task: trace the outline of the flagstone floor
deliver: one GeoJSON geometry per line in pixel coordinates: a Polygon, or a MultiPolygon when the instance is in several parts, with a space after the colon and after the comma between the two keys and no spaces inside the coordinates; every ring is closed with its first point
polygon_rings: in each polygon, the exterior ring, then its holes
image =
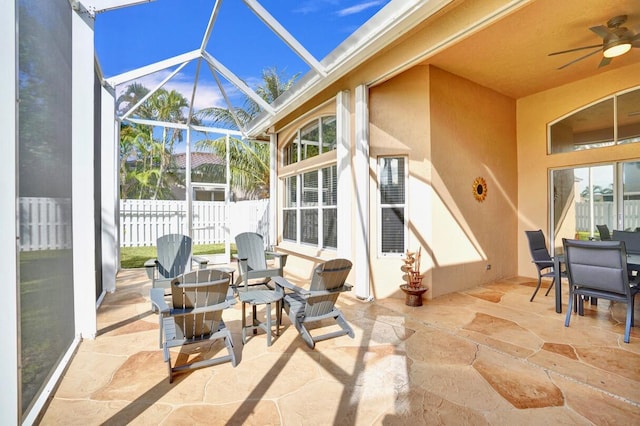
{"type": "MultiPolygon", "coordinates": [[[[281,335],[268,348],[263,331],[241,344],[241,303],[224,312],[225,323],[232,331],[238,366],[226,363],[180,375],[169,385],[167,368],[158,345],[158,324],[148,299],[150,285],[142,270],[125,270],[119,274],[116,293],[107,294],[98,312],[98,338],[83,341],[39,422],[43,425],[203,424],[262,425],[373,425],[462,424],[476,425],[605,424],[640,424],[640,327],[632,330],[630,344],[623,343],[625,306],[600,300],[597,307],[586,305],[584,318],[574,314],[569,328],[564,327],[565,315],[554,312],[553,290],[547,298],[542,290],[533,303],[528,302],[535,280],[527,278],[508,279],[424,302],[423,307],[407,307],[399,297],[366,303],[343,293],[338,303],[356,332],[354,340],[345,336],[317,343],[315,351],[308,348],[286,318],[281,335]]],[[[212,344],[200,355],[206,358],[226,350],[220,342],[212,344]]]]}

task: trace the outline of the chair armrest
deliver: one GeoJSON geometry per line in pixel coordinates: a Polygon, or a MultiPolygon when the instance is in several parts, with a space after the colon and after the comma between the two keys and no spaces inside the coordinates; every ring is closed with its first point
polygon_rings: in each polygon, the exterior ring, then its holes
{"type": "Polygon", "coordinates": [[[197,263],[199,267],[199,269],[206,269],[208,265],[209,260],[207,258],[200,256],[192,256],[192,262],[197,263]]]}
{"type": "Polygon", "coordinates": [[[549,263],[553,264],[554,262],[553,258],[552,260],[549,261],[545,260],[540,261],[532,260],[531,262],[535,264],[545,264],[549,263]]]}
{"type": "Polygon", "coordinates": [[[271,251],[265,251],[266,255],[269,255],[275,257],[273,258],[278,258],[279,262],[280,268],[284,268],[286,264],[288,258],[288,254],[271,251]]]}
{"type": "Polygon", "coordinates": [[[156,308],[160,314],[168,313],[171,310],[166,302],[164,293],[164,289],[160,288],[152,288],[150,291],[150,297],[152,305],[156,308]]]}
{"type": "Polygon", "coordinates": [[[330,289],[313,291],[308,291],[308,293],[310,297],[317,296],[329,295],[331,294],[349,291],[351,291],[352,287],[352,285],[347,284],[343,284],[343,285],[334,289],[330,289]]]}
{"type": "Polygon", "coordinates": [[[155,277],[155,272],[157,259],[153,258],[155,259],[148,259],[144,264],[148,278],[153,280],[155,277]]]}
{"type": "Polygon", "coordinates": [[[173,317],[177,317],[189,315],[194,315],[220,311],[231,307],[231,304],[226,300],[222,302],[214,305],[195,308],[185,309],[175,309],[171,310],[170,315],[173,317]]]}
{"type": "Polygon", "coordinates": [[[275,276],[271,278],[279,287],[286,288],[304,296],[310,295],[312,292],[308,290],[295,285],[287,281],[284,277],[279,276],[275,276]]]}

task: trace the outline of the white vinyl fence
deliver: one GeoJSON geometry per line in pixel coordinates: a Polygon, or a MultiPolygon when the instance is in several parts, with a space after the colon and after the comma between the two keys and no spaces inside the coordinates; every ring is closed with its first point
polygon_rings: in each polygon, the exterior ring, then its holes
{"type": "MultiPolygon", "coordinates": [[[[610,230],[618,229],[618,225],[614,220],[613,212],[614,208],[613,202],[594,202],[594,224],[607,224],[610,230]]],[[[625,228],[629,230],[634,230],[640,226],[640,200],[628,200],[624,202],[624,208],[625,228]]],[[[590,206],[588,202],[575,203],[576,209],[576,231],[582,231],[589,232],[590,222],[590,206]]]]}
{"type": "MultiPolygon", "coordinates": [[[[212,244],[225,242],[227,225],[229,229],[229,235],[232,240],[239,232],[252,231],[267,236],[269,227],[268,219],[269,199],[234,202],[229,203],[227,213],[225,202],[193,201],[193,235],[194,244],[212,244]]],[[[155,246],[157,238],[168,233],[180,233],[187,234],[187,220],[186,201],[134,200],[120,200],[120,246],[125,247],[155,246]]]]}
{"type": "MultiPolygon", "coordinates": [[[[225,226],[229,227],[231,242],[236,234],[247,231],[257,232],[268,238],[269,224],[269,199],[234,202],[229,204],[229,211],[225,212],[225,202],[194,202],[193,211],[193,232],[194,244],[225,243],[225,226]]],[[[20,251],[29,251],[57,249],[68,249],[72,247],[71,200],[58,198],[20,197],[19,202],[20,228],[20,251]]],[[[158,237],[168,233],[187,233],[186,201],[131,200],[120,200],[120,244],[124,247],[155,246],[158,237]]]]}
{"type": "Polygon", "coordinates": [[[65,198],[19,197],[20,251],[30,251],[64,249],[70,249],[72,245],[72,220],[71,199],[65,198]]]}

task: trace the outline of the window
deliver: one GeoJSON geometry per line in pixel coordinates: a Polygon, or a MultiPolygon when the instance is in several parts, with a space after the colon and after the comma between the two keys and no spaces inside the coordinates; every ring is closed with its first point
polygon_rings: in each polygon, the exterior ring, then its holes
{"type": "Polygon", "coordinates": [[[297,206],[298,208],[297,199],[297,176],[285,178],[285,192],[284,197],[283,220],[283,239],[291,241],[297,241],[297,206]]]}
{"type": "Polygon", "coordinates": [[[378,196],[379,214],[379,249],[381,255],[404,254],[407,237],[406,232],[406,159],[402,157],[379,157],[378,164],[379,190],[378,196]]]}
{"type": "Polygon", "coordinates": [[[584,150],[626,143],[640,142],[640,89],[636,89],[601,100],[572,113],[554,122],[549,125],[549,150],[551,154],[584,150]]]}
{"type": "Polygon", "coordinates": [[[336,149],[336,120],[335,116],[327,116],[316,119],[302,127],[296,133],[283,149],[283,164],[284,166],[296,163],[336,149]]]}
{"type": "Polygon", "coordinates": [[[310,245],[325,249],[337,249],[337,170],[336,165],[323,168],[285,178],[285,189],[283,215],[283,240],[310,245]],[[302,201],[297,203],[298,198],[302,201]]]}

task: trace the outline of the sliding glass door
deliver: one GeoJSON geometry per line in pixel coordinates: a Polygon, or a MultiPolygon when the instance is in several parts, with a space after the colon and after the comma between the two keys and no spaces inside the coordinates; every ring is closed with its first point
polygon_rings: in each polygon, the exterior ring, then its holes
{"type": "Polygon", "coordinates": [[[640,226],[640,162],[623,162],[552,170],[550,178],[550,217],[551,229],[549,230],[554,251],[562,246],[562,238],[599,239],[599,234],[595,225],[607,225],[610,230],[619,229],[634,230],[640,226]]]}

